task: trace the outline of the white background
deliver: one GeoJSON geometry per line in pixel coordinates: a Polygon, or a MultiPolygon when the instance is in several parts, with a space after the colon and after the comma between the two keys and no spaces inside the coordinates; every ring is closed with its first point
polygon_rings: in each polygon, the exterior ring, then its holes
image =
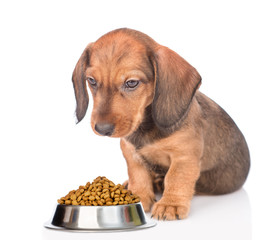
{"type": "Polygon", "coordinates": [[[274,1],[195,1],[119,1],[99,1],[1,1],[0,6],[0,120],[0,159],[1,163],[0,188],[0,217],[1,235],[5,235],[5,239],[108,239],[134,239],[152,237],[160,239],[171,237],[175,234],[184,239],[255,239],[275,239],[275,218],[276,210],[275,185],[276,181],[275,164],[275,86],[276,44],[275,29],[276,18],[274,1]],[[126,165],[119,147],[119,140],[96,136],[92,131],[89,124],[92,102],[84,120],[76,126],[74,116],[75,100],[71,79],[71,75],[75,65],[85,46],[107,32],[120,27],[134,28],[147,34],[161,44],[169,47],[179,53],[199,71],[203,79],[201,91],[221,105],[233,118],[246,137],[251,153],[252,165],[249,177],[243,189],[233,194],[217,197],[197,197],[193,200],[190,216],[187,220],[161,223],[152,229],[135,232],[112,234],[81,234],[63,233],[44,229],[42,224],[50,218],[57,199],[78,186],[92,180],[99,175],[105,175],[118,184],[127,179],[126,165]]]}

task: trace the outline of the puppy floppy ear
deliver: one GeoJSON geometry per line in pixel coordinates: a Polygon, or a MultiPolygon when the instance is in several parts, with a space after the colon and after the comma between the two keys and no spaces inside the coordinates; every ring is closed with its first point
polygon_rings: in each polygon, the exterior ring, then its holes
{"type": "Polygon", "coordinates": [[[74,72],[73,70],[72,80],[74,88],[77,106],[76,107],[76,111],[77,123],[81,121],[85,115],[86,113],[89,101],[87,89],[86,84],[86,77],[85,72],[89,64],[90,59],[91,55],[91,50],[93,43],[90,43],[85,49],[82,54],[75,67],[74,72]]]}
{"type": "Polygon", "coordinates": [[[189,106],[196,91],[199,87],[201,83],[201,78],[198,72],[191,65],[175,52],[166,47],[160,46],[155,53],[155,59],[154,63],[155,73],[155,93],[152,105],[152,113],[154,121],[159,128],[165,131],[170,131],[177,128],[188,111],[189,106]]]}

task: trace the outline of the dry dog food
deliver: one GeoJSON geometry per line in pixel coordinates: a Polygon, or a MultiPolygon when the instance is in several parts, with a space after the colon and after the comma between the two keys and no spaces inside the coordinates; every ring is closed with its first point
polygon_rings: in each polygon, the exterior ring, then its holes
{"type": "Polygon", "coordinates": [[[119,205],[136,203],[140,201],[139,197],[131,192],[131,191],[126,189],[120,184],[115,185],[112,181],[108,180],[106,177],[102,177],[98,176],[92,183],[88,182],[85,186],[80,186],[78,190],[73,190],[68,193],[65,197],[58,199],[59,204],[73,205],[92,206],[104,206],[119,205]]]}

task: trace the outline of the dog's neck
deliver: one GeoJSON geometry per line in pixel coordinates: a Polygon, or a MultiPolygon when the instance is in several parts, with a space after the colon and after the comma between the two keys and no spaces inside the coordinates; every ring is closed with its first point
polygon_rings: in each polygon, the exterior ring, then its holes
{"type": "Polygon", "coordinates": [[[142,122],[136,130],[130,135],[125,138],[128,141],[133,144],[136,148],[137,149],[141,149],[144,145],[149,144],[157,140],[165,137],[169,135],[169,134],[162,132],[156,125],[152,117],[152,107],[150,104],[145,110],[143,120],[142,122]]]}

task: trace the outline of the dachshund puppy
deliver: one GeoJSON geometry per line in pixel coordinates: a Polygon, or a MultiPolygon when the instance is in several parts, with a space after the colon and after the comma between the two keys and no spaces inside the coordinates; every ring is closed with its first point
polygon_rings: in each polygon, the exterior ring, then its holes
{"type": "Polygon", "coordinates": [[[234,122],[222,108],[198,90],[201,83],[201,78],[198,72],[191,65],[175,52],[157,43],[147,35],[137,31],[125,28],[115,30],[108,33],[86,47],[75,67],[72,78],[77,102],[76,113],[77,120],[81,121],[86,113],[88,105],[88,98],[87,85],[92,93],[94,102],[91,120],[91,126],[94,132],[99,135],[121,138],[121,148],[127,163],[129,179],[128,184],[128,189],[140,196],[145,211],[151,211],[154,218],[167,220],[182,219],[187,217],[189,212],[191,199],[195,193],[213,195],[230,193],[240,188],[246,180],[250,166],[249,150],[242,134],[234,122]],[[159,201],[155,202],[155,189],[163,189],[162,197],[159,201]]]}

